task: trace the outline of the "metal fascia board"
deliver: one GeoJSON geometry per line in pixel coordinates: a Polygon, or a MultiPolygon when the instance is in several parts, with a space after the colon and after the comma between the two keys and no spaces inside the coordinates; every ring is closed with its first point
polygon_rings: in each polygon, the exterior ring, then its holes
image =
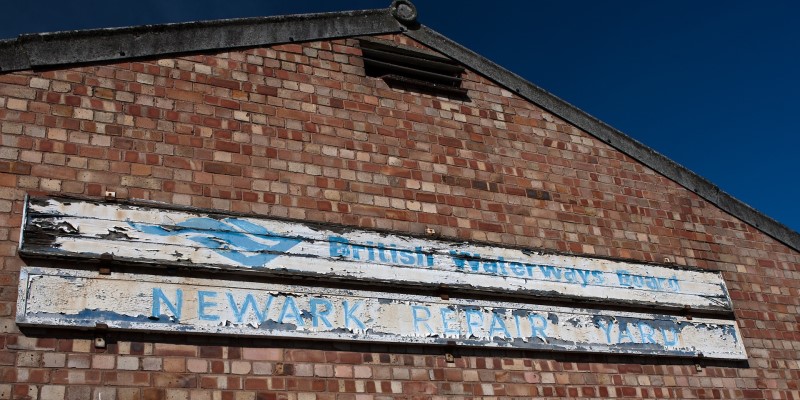
{"type": "Polygon", "coordinates": [[[311,14],[155,25],[122,28],[100,29],[24,35],[15,40],[0,42],[0,68],[2,72],[68,64],[78,64],[204,51],[262,46],[284,43],[401,32],[404,28],[392,15],[390,9],[311,14]]]}

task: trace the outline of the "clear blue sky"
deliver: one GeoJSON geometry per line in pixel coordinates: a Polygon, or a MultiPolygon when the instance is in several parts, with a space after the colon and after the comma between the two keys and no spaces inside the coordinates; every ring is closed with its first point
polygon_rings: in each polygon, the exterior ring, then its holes
{"type": "MultiPolygon", "coordinates": [[[[550,0],[528,1],[484,1],[416,0],[421,22],[553,93],[700,174],[739,199],[800,232],[798,169],[800,145],[800,66],[800,1],[740,1],[712,2],[683,0],[659,1],[622,0],[608,1],[550,0]]],[[[390,0],[291,1],[229,0],[225,1],[145,0],[136,1],[7,1],[0,16],[0,38],[11,38],[24,33],[227,18],[388,7],[390,0]]]]}

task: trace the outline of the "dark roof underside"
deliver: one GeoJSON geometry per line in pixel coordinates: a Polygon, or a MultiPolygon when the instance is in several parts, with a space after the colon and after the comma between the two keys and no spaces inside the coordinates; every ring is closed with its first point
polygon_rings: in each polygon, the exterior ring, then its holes
{"type": "Polygon", "coordinates": [[[800,234],[726,193],[704,178],[541,88],[451,40],[424,26],[411,23],[407,26],[394,16],[390,7],[386,9],[225,20],[119,28],[22,35],[14,40],[0,41],[0,73],[5,72],[168,55],[264,46],[286,43],[382,34],[402,33],[435,50],[452,58],[480,74],[563,119],[674,181],[735,217],[751,225],[795,250],[800,252],[800,234]]]}

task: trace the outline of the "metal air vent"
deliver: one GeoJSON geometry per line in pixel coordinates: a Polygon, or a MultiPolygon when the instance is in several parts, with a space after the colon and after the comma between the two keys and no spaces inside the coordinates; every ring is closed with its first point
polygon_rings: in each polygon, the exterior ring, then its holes
{"type": "Polygon", "coordinates": [[[424,50],[398,45],[392,42],[374,39],[361,39],[360,42],[367,76],[379,77],[391,84],[399,84],[419,88],[431,92],[462,96],[466,96],[467,90],[461,87],[462,80],[461,75],[465,69],[454,61],[424,50]]]}

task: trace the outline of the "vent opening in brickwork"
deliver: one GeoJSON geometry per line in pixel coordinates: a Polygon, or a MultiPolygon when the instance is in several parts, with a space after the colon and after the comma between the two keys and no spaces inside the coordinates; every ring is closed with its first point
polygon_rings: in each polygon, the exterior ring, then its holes
{"type": "Polygon", "coordinates": [[[371,38],[359,40],[362,51],[367,76],[381,78],[391,86],[401,86],[433,93],[453,96],[466,97],[468,91],[461,87],[462,83],[461,75],[465,69],[456,62],[452,60],[424,50],[396,44],[391,42],[371,38]]]}

